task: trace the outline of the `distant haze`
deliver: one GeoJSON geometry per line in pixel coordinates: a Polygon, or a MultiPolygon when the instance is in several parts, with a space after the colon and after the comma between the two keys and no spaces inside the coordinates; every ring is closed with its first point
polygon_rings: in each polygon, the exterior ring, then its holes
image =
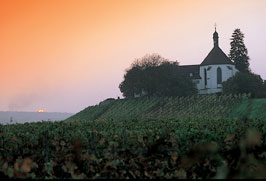
{"type": "Polygon", "coordinates": [[[0,111],[0,124],[9,124],[22,123],[31,122],[50,121],[59,121],[64,120],[68,118],[74,114],[68,113],[49,113],[27,112],[4,112],[0,111]]]}
{"type": "Polygon", "coordinates": [[[123,79],[124,72],[136,58],[140,58],[147,53],[157,53],[170,60],[179,61],[181,65],[200,64],[207,55],[213,46],[212,37],[215,22],[220,37],[219,42],[220,46],[225,53],[229,54],[231,34],[238,27],[246,35],[244,40],[249,52],[251,69],[266,80],[266,60],[265,53],[266,41],[265,0],[120,0],[8,0],[0,2],[0,111],[36,111],[40,109],[50,112],[77,112],[90,105],[94,105],[107,98],[121,96],[118,86],[123,79]]]}

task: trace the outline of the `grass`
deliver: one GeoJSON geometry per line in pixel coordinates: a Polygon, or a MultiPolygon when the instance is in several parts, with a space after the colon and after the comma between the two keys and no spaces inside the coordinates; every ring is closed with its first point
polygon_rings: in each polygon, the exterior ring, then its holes
{"type": "Polygon", "coordinates": [[[239,105],[236,109],[233,110],[231,116],[229,117],[238,118],[244,117],[251,118],[266,118],[266,98],[262,98],[258,99],[250,99],[243,101],[243,103],[239,105]]]}

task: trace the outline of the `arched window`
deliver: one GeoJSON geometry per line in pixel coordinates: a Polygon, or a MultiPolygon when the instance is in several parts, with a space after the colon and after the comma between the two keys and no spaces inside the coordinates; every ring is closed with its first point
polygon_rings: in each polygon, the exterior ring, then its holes
{"type": "Polygon", "coordinates": [[[204,72],[204,76],[205,88],[207,85],[207,71],[205,67],[204,72]]]}
{"type": "Polygon", "coordinates": [[[220,67],[218,67],[217,70],[217,84],[221,84],[222,82],[222,71],[220,67]]]}

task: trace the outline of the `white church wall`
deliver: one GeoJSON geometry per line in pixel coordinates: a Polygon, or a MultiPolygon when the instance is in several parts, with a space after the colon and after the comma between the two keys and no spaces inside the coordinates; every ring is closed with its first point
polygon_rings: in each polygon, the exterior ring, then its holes
{"type": "Polygon", "coordinates": [[[238,70],[235,67],[235,65],[227,64],[221,64],[219,65],[214,65],[200,66],[200,71],[201,81],[199,85],[200,88],[199,93],[202,94],[208,94],[212,93],[221,92],[222,90],[222,86],[221,84],[217,84],[217,68],[220,67],[222,72],[222,82],[226,81],[226,80],[235,75],[238,70]],[[208,70],[207,71],[207,84],[205,87],[205,82],[204,69],[208,70]]]}

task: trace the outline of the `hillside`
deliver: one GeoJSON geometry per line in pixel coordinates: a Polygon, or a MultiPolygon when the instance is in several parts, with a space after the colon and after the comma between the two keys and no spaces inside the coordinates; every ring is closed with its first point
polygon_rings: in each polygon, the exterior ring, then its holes
{"type": "Polygon", "coordinates": [[[210,96],[177,97],[144,98],[102,101],[99,105],[89,107],[65,121],[51,122],[41,122],[25,124],[16,124],[0,125],[0,155],[2,159],[0,163],[0,176],[6,178],[43,178],[47,179],[54,178],[64,179],[69,178],[79,179],[83,178],[134,178],[164,178],[168,179],[179,178],[265,178],[266,160],[265,154],[266,144],[266,119],[258,119],[254,117],[263,117],[266,99],[249,99],[245,96],[210,96]],[[243,117],[253,117],[247,119],[243,117]],[[241,117],[236,119],[232,117],[241,117]]]}
{"type": "Polygon", "coordinates": [[[243,103],[239,105],[236,109],[233,110],[231,116],[236,118],[239,117],[257,118],[266,118],[266,98],[262,98],[260,99],[250,99],[243,101],[243,103]]]}
{"type": "Polygon", "coordinates": [[[193,119],[213,119],[245,117],[258,118],[266,117],[265,109],[266,107],[266,99],[247,99],[246,95],[232,96],[200,95],[202,96],[182,97],[173,97],[147,98],[125,99],[115,100],[102,104],[88,107],[82,111],[66,120],[135,120],[140,119],[144,120],[151,119],[180,119],[184,120],[193,119]]]}

